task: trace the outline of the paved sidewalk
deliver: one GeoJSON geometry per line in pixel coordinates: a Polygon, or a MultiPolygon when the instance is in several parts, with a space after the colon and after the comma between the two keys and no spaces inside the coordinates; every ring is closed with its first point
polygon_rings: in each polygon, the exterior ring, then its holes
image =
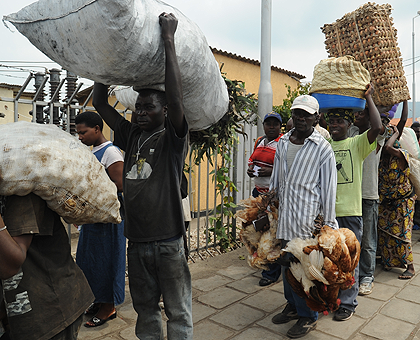
{"type": "MultiPolygon", "coordinates": [[[[272,316],[282,311],[285,304],[282,281],[267,287],[259,287],[260,272],[249,267],[243,258],[247,251],[243,248],[235,251],[191,264],[190,268],[192,276],[194,336],[195,340],[252,340],[256,339],[273,340],[288,339],[285,334],[295,321],[282,325],[276,325],[271,322],[272,316]]],[[[403,270],[398,268],[386,273],[379,268],[375,272],[375,286],[371,295],[358,298],[359,305],[353,317],[349,321],[337,322],[332,320],[332,315],[320,316],[316,330],[308,334],[304,339],[320,339],[324,340],[345,339],[357,340],[368,339],[400,340],[407,339],[420,340],[420,274],[409,280],[399,280],[398,276],[403,270]]],[[[125,303],[117,307],[118,318],[94,329],[82,327],[78,337],[82,340],[101,339],[137,340],[134,330],[136,315],[132,307],[127,285],[125,303]]],[[[420,272],[420,231],[413,231],[413,245],[415,268],[420,272]]]]}

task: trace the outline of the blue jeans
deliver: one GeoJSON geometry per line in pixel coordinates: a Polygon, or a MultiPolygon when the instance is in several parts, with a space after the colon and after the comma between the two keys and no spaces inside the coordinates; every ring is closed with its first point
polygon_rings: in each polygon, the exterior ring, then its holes
{"type": "Polygon", "coordinates": [[[162,241],[138,243],[128,242],[128,263],[129,285],[134,308],[138,315],[135,332],[137,337],[142,340],[163,340],[162,318],[159,304],[160,298],[162,294],[166,313],[168,318],[167,327],[167,340],[193,339],[191,276],[184,252],[183,238],[181,237],[176,240],[167,242],[162,241]]]}
{"type": "Polygon", "coordinates": [[[363,199],[362,202],[363,233],[361,245],[361,252],[359,264],[360,268],[359,279],[360,284],[363,283],[369,283],[373,282],[376,263],[377,237],[378,238],[377,228],[378,218],[378,200],[373,200],[363,199]]]}
{"type": "MultiPolygon", "coordinates": [[[[312,321],[316,321],[318,318],[318,313],[310,309],[307,305],[305,299],[298,296],[293,290],[291,286],[288,282],[285,274],[287,267],[281,265],[282,279],[283,277],[284,294],[286,299],[290,305],[296,308],[297,313],[299,317],[307,317],[312,319],[312,321]]],[[[282,248],[284,248],[288,241],[282,240],[282,248]]]]}
{"type": "Polygon", "coordinates": [[[263,270],[262,273],[262,277],[272,281],[277,281],[281,274],[281,265],[276,263],[270,263],[268,264],[269,270],[267,271],[268,270],[263,270]]]}
{"type": "MultiPolygon", "coordinates": [[[[343,307],[354,312],[358,304],[357,299],[356,300],[359,290],[359,263],[355,269],[355,273],[354,275],[355,281],[354,285],[350,288],[345,290],[340,290],[338,297],[341,301],[340,307],[343,307]]],[[[357,239],[360,243],[362,238],[363,224],[361,216],[349,216],[345,217],[336,217],[340,228],[347,228],[354,232],[357,239]]]]}

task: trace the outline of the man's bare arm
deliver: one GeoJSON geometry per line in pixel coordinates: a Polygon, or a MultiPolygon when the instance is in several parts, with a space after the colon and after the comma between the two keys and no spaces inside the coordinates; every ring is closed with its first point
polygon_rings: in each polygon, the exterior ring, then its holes
{"type": "Polygon", "coordinates": [[[168,105],[167,114],[178,136],[185,134],[184,125],[185,118],[184,113],[182,87],[181,75],[175,51],[174,36],[177,27],[178,21],[172,13],[162,13],[159,17],[159,23],[161,27],[161,35],[164,43],[165,51],[165,89],[168,105]]]}
{"type": "MultiPolygon", "coordinates": [[[[26,254],[29,247],[32,241],[33,235],[23,235],[15,237],[11,237],[7,229],[0,231],[0,279],[5,279],[9,278],[18,273],[20,269],[26,258],[26,254]]],[[[0,216],[0,229],[4,227],[4,223],[2,218],[0,216]]]]}
{"type": "Polygon", "coordinates": [[[93,105],[97,111],[104,120],[109,127],[114,130],[117,120],[120,116],[118,112],[108,103],[108,86],[100,83],[95,82],[94,85],[93,97],[92,101],[93,105]]]}

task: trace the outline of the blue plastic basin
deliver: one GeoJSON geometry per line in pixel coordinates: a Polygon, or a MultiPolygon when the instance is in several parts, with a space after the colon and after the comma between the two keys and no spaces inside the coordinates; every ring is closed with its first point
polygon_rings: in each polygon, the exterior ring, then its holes
{"type": "Polygon", "coordinates": [[[366,100],[358,98],[340,95],[325,94],[319,93],[311,93],[312,96],[317,99],[320,108],[320,112],[325,112],[331,109],[337,108],[350,109],[354,111],[361,111],[365,108],[366,100]]]}

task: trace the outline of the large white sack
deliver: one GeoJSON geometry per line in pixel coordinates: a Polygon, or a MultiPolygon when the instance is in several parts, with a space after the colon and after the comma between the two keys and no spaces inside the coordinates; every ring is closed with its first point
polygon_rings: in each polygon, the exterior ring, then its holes
{"type": "Polygon", "coordinates": [[[135,110],[135,104],[138,96],[138,92],[134,91],[135,90],[131,87],[127,86],[116,86],[113,90],[113,92],[117,100],[125,107],[129,109],[134,112],[135,110]]]}
{"type": "Polygon", "coordinates": [[[203,34],[195,23],[191,21],[175,8],[159,0],[40,0],[11,15],[5,16],[4,20],[9,21],[39,49],[58,64],[80,76],[106,84],[152,87],[162,85],[164,81],[164,48],[157,16],[164,12],[173,12],[179,21],[175,37],[176,51],[181,72],[184,96],[185,114],[191,130],[204,129],[216,122],[228,111],[228,95],[225,83],[220,73],[218,65],[203,34]]]}
{"type": "Polygon", "coordinates": [[[83,145],[78,139],[54,125],[48,125],[25,122],[18,122],[0,125],[0,195],[16,195],[23,196],[32,192],[44,199],[50,208],[59,214],[68,223],[80,224],[89,223],[120,223],[121,219],[119,212],[120,204],[118,200],[116,186],[109,178],[104,168],[87,146],[83,145]]]}
{"type": "Polygon", "coordinates": [[[410,173],[409,178],[414,187],[415,192],[418,197],[420,196],[420,161],[417,159],[410,157],[409,160],[410,173]]]}
{"type": "Polygon", "coordinates": [[[401,144],[401,148],[407,150],[411,156],[412,157],[416,158],[417,160],[420,159],[420,149],[418,141],[415,133],[414,130],[408,127],[404,127],[403,130],[402,134],[399,140],[401,144]]]}

